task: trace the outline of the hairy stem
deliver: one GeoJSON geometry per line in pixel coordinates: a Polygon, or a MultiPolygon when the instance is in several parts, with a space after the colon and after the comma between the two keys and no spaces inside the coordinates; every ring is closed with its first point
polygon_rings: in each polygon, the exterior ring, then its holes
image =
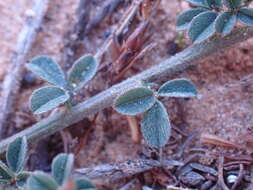
{"type": "Polygon", "coordinates": [[[205,42],[191,46],[183,51],[155,66],[114,86],[79,104],[67,111],[60,111],[44,119],[24,130],[0,142],[0,153],[4,153],[8,145],[11,142],[16,138],[22,136],[27,136],[29,142],[33,141],[33,142],[48,136],[54,133],[71,125],[80,121],[86,117],[92,115],[105,108],[112,106],[114,100],[119,94],[128,89],[139,86],[143,81],[148,82],[152,82],[161,79],[161,78],[181,71],[200,60],[224,49],[230,47],[239,42],[241,42],[253,36],[253,28],[244,27],[238,29],[234,31],[230,34],[225,37],[216,36],[205,42]]]}

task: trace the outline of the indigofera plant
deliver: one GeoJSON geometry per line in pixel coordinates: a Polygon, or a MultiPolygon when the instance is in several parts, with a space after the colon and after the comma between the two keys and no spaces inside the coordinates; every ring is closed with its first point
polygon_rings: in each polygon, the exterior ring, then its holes
{"type": "Polygon", "coordinates": [[[235,26],[238,19],[242,23],[253,27],[253,9],[247,7],[248,3],[242,0],[186,0],[191,4],[197,7],[186,11],[181,14],[178,18],[176,22],[177,28],[179,30],[188,30],[188,35],[192,42],[199,43],[207,39],[216,33],[215,32],[225,35],[229,34],[235,26]]]}
{"type": "Polygon", "coordinates": [[[145,86],[131,89],[127,91],[122,94],[115,100],[114,107],[116,111],[124,115],[136,115],[144,112],[141,124],[141,130],[145,140],[150,146],[157,147],[162,147],[166,144],[170,137],[171,133],[171,125],[170,121],[169,116],[164,105],[157,99],[160,97],[180,97],[185,98],[198,96],[197,90],[193,83],[186,79],[182,78],[172,80],[165,83],[159,88],[157,92],[145,86]]]}
{"type": "Polygon", "coordinates": [[[29,190],[60,190],[69,180],[73,180],[73,188],[67,190],[96,190],[95,186],[93,185],[91,181],[85,178],[75,178],[71,177],[71,174],[74,161],[74,156],[71,154],[67,154],[63,153],[56,156],[53,160],[52,166],[51,168],[52,172],[52,176],[49,175],[41,171],[29,172],[23,170],[27,158],[27,141],[26,137],[19,137],[12,142],[9,146],[6,153],[6,164],[0,160],[0,184],[4,189],[9,190],[16,190],[20,189],[29,190]]]}
{"type": "Polygon", "coordinates": [[[23,170],[26,161],[27,151],[27,141],[26,137],[18,138],[13,142],[9,145],[6,154],[6,160],[7,164],[3,163],[5,162],[0,161],[0,185],[4,186],[7,189],[13,187],[21,187],[25,184],[26,180],[30,175],[30,172],[24,171],[23,170]]]}
{"type": "Polygon", "coordinates": [[[84,55],[75,62],[70,70],[67,74],[67,77],[61,68],[55,60],[48,56],[40,56],[33,59],[27,66],[28,69],[33,72],[38,76],[46,81],[52,85],[44,87],[38,89],[34,91],[30,99],[30,106],[32,110],[35,114],[40,114],[46,112],[55,108],[61,104],[66,103],[71,103],[71,97],[86,85],[88,81],[92,79],[96,73],[98,67],[98,63],[94,56],[90,55],[84,55]]]}
{"type": "MultiPolygon", "coordinates": [[[[71,179],[71,173],[73,165],[74,159],[74,155],[70,154],[61,153],[54,158],[51,169],[52,170],[51,175],[45,173],[40,171],[36,171],[29,177],[27,181],[26,188],[29,190],[60,190],[65,188],[63,188],[71,179]]],[[[72,187],[67,189],[70,190],[96,190],[96,188],[92,183],[91,181],[85,178],[74,178],[73,181],[74,182],[72,187]]]]}

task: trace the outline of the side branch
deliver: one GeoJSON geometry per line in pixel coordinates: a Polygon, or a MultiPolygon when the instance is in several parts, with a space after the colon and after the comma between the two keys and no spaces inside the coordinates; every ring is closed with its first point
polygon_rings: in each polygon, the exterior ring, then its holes
{"type": "Polygon", "coordinates": [[[158,65],[151,68],[116,85],[77,105],[70,110],[66,111],[62,111],[55,114],[46,118],[24,130],[0,142],[0,153],[5,152],[7,146],[11,142],[16,138],[22,136],[27,136],[29,141],[36,141],[52,134],[71,125],[80,121],[86,117],[92,115],[105,108],[112,106],[115,98],[121,93],[127,89],[141,85],[142,81],[148,82],[152,82],[158,80],[162,78],[183,70],[200,60],[215,53],[225,49],[232,46],[237,43],[244,41],[253,36],[253,28],[245,27],[236,30],[230,34],[224,37],[218,36],[213,37],[208,41],[198,44],[192,46],[179,53],[172,57],[164,61],[158,65]]]}

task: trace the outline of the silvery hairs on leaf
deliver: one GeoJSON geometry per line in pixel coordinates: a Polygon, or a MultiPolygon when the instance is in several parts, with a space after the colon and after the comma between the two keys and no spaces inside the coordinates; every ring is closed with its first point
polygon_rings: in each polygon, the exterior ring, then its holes
{"type": "Polygon", "coordinates": [[[206,1],[210,9],[211,8],[216,8],[216,9],[221,7],[222,5],[222,0],[204,0],[202,1],[206,1]]]}
{"type": "Polygon", "coordinates": [[[52,168],[52,174],[57,183],[60,185],[64,184],[68,179],[71,173],[72,167],[73,167],[74,157],[72,154],[68,154],[62,153],[58,155],[53,159],[52,168]]]}
{"type": "Polygon", "coordinates": [[[234,10],[240,8],[240,7],[242,4],[242,0],[224,0],[226,6],[231,9],[234,10]]]}
{"type": "Polygon", "coordinates": [[[232,12],[228,11],[225,12],[221,14],[216,18],[215,25],[216,32],[220,33],[224,35],[226,35],[230,33],[233,29],[236,24],[237,20],[237,15],[232,12]]]}
{"type": "Polygon", "coordinates": [[[186,1],[195,6],[207,8],[210,8],[206,0],[186,0],[186,1]]]}
{"type": "Polygon", "coordinates": [[[177,30],[183,30],[188,29],[193,18],[201,13],[206,12],[204,11],[208,11],[208,9],[204,8],[195,8],[188,10],[184,12],[179,15],[176,22],[177,28],[177,30]]]}
{"type": "Polygon", "coordinates": [[[30,99],[30,106],[32,110],[35,114],[40,114],[46,112],[55,108],[61,104],[67,101],[70,97],[70,95],[64,90],[55,86],[47,86],[38,89],[34,91],[30,99]]]}
{"type": "Polygon", "coordinates": [[[244,24],[251,26],[253,26],[253,9],[251,8],[242,8],[239,10],[238,17],[239,21],[243,23],[244,24]]]}
{"type": "Polygon", "coordinates": [[[157,100],[155,104],[147,111],[144,114],[143,118],[141,122],[141,130],[145,140],[148,145],[155,147],[163,147],[168,141],[171,135],[171,127],[170,120],[165,107],[164,106],[161,102],[157,100]]]}
{"type": "Polygon", "coordinates": [[[0,184],[3,183],[8,182],[14,178],[15,174],[14,176],[14,172],[12,172],[1,160],[0,162],[0,184]]]}
{"type": "Polygon", "coordinates": [[[28,178],[27,183],[27,188],[30,190],[57,190],[59,186],[58,185],[54,179],[50,176],[49,175],[39,171],[35,172],[34,171],[33,175],[28,178]]]}
{"type": "Polygon", "coordinates": [[[76,179],[75,180],[76,186],[76,190],[96,190],[96,188],[91,182],[91,181],[85,178],[78,178],[76,179]]]}
{"type": "Polygon", "coordinates": [[[180,97],[184,98],[191,97],[195,97],[199,95],[195,86],[192,82],[188,80],[183,78],[180,78],[178,79],[171,80],[165,83],[160,87],[158,91],[158,95],[164,97],[180,97]]]}
{"type": "Polygon", "coordinates": [[[41,56],[34,58],[31,62],[26,65],[27,68],[46,81],[52,84],[65,88],[66,86],[66,82],[64,73],[61,68],[56,61],[54,61],[51,57],[47,56],[41,56]]]}
{"type": "Polygon", "coordinates": [[[137,88],[131,89],[125,92],[117,98],[114,104],[114,107],[116,111],[122,114],[127,115],[136,115],[145,111],[152,107],[154,105],[156,98],[154,97],[154,93],[151,89],[143,87],[141,87],[137,88]]]}
{"type": "Polygon", "coordinates": [[[85,84],[94,77],[97,71],[98,65],[98,63],[94,56],[90,55],[84,55],[75,62],[68,74],[68,82],[71,87],[74,88],[75,91],[77,91],[84,87],[85,84]]]}
{"type": "Polygon", "coordinates": [[[9,167],[12,171],[16,173],[20,172],[23,168],[26,160],[27,148],[27,141],[26,137],[19,137],[13,141],[9,146],[7,150],[6,157],[7,162],[9,167]]]}
{"type": "Polygon", "coordinates": [[[190,25],[190,27],[188,33],[189,37],[193,43],[199,43],[207,39],[212,36],[215,32],[215,27],[214,25],[216,17],[217,17],[217,13],[212,11],[207,11],[202,13],[201,13],[195,17],[193,19],[190,25]]]}

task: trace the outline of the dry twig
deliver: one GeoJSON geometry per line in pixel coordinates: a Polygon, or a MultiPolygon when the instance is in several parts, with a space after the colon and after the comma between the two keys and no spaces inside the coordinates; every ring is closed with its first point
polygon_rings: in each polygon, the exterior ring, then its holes
{"type": "MultiPolygon", "coordinates": [[[[123,178],[131,177],[134,175],[156,168],[161,167],[161,163],[159,161],[155,160],[137,159],[139,160],[129,160],[118,163],[110,164],[105,164],[87,168],[76,169],[75,174],[78,176],[84,176],[93,180],[104,180],[102,181],[108,180],[109,183],[112,182],[116,181],[123,178]]],[[[171,160],[167,160],[163,162],[168,167],[172,168],[175,166],[182,165],[182,163],[177,161],[171,160]]]]}
{"type": "Polygon", "coordinates": [[[128,123],[129,127],[130,127],[132,139],[134,143],[138,143],[140,142],[140,138],[139,127],[138,122],[136,116],[126,116],[128,123]]]}
{"type": "Polygon", "coordinates": [[[19,90],[20,86],[20,81],[22,78],[22,73],[24,69],[24,65],[26,57],[36,37],[36,35],[41,25],[48,6],[48,0],[33,0],[33,6],[30,12],[34,14],[29,15],[23,28],[19,35],[18,40],[17,46],[7,73],[4,80],[2,88],[2,93],[0,109],[0,139],[4,137],[5,130],[8,124],[8,119],[10,115],[14,110],[14,103],[16,99],[16,96],[19,90]]]}
{"type": "Polygon", "coordinates": [[[232,190],[236,190],[237,186],[238,187],[242,180],[244,176],[244,168],[243,164],[240,164],[239,174],[236,180],[236,181],[233,185],[231,189],[232,190]]]}
{"type": "Polygon", "coordinates": [[[217,146],[220,146],[228,148],[242,149],[243,148],[238,145],[227,140],[221,138],[217,136],[209,134],[201,134],[200,139],[201,142],[205,144],[209,144],[217,146]]]}
{"type": "Polygon", "coordinates": [[[89,22],[87,25],[86,30],[83,32],[86,34],[90,33],[90,31],[94,28],[106,18],[112,14],[115,9],[117,9],[117,8],[120,4],[124,2],[124,0],[111,0],[107,2],[103,5],[103,6],[98,12],[89,22]]]}
{"type": "Polygon", "coordinates": [[[218,173],[218,183],[223,189],[224,190],[229,190],[229,189],[225,183],[224,180],[223,170],[224,158],[222,155],[221,157],[219,157],[218,173]]]}
{"type": "Polygon", "coordinates": [[[178,158],[181,158],[185,150],[187,150],[188,152],[189,147],[191,144],[196,138],[199,134],[198,132],[193,132],[193,133],[189,135],[182,145],[178,148],[178,150],[176,154],[178,158]]]}
{"type": "MultiPolygon", "coordinates": [[[[103,44],[101,49],[95,54],[96,58],[100,61],[104,53],[112,46],[113,42],[113,36],[119,36],[122,32],[131,22],[136,13],[139,9],[140,5],[142,2],[142,0],[136,0],[138,1],[134,1],[133,3],[127,11],[126,11],[121,20],[118,27],[116,29],[108,38],[103,44]]],[[[105,65],[101,65],[99,70],[104,70],[102,69],[106,66],[105,65]]]]}
{"type": "Polygon", "coordinates": [[[65,69],[69,69],[74,61],[75,57],[74,57],[76,49],[78,48],[78,41],[79,41],[83,40],[84,36],[85,29],[89,21],[90,9],[91,0],[80,0],[79,3],[77,10],[77,20],[70,32],[67,35],[67,39],[65,43],[63,56],[63,60],[65,69]]]}

